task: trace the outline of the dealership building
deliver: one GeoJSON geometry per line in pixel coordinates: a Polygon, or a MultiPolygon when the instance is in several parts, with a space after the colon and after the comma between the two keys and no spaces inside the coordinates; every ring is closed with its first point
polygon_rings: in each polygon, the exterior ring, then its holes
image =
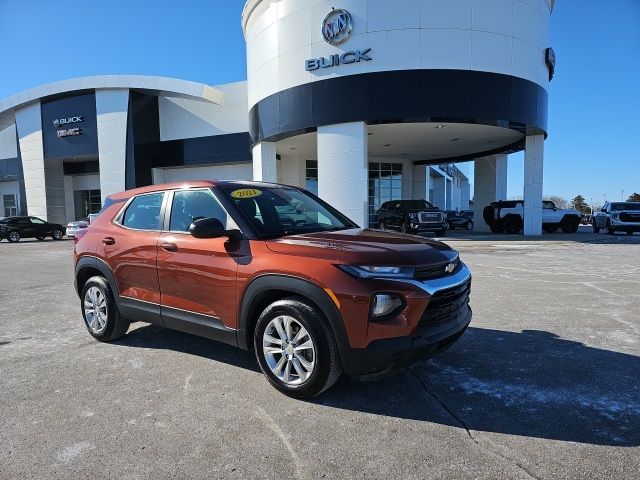
{"type": "Polygon", "coordinates": [[[215,86],[163,77],[111,75],[70,79],[33,88],[0,101],[0,215],[23,213],[62,223],[98,210],[107,194],[154,183],[192,179],[250,179],[283,183],[309,188],[362,226],[375,225],[377,207],[391,199],[426,199],[446,210],[469,208],[470,186],[463,162],[474,162],[474,203],[477,230],[484,230],[481,209],[492,201],[507,198],[507,155],[524,150],[525,234],[540,234],[544,146],[547,131],[547,90],[556,63],[547,34],[554,0],[344,0],[338,3],[313,0],[247,0],[241,19],[246,45],[248,81],[215,86]]]}

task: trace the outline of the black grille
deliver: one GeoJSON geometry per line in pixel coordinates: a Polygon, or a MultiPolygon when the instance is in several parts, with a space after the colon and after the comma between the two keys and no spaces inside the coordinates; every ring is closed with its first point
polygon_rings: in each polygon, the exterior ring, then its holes
{"type": "Polygon", "coordinates": [[[425,280],[437,278],[452,274],[456,272],[461,267],[458,261],[455,268],[452,272],[446,272],[445,268],[449,263],[444,263],[440,265],[436,266],[428,266],[416,267],[414,274],[414,278],[418,280],[425,280]]]}
{"type": "Polygon", "coordinates": [[[431,299],[420,321],[420,326],[430,326],[448,322],[457,318],[458,316],[468,305],[471,286],[471,279],[463,284],[456,287],[441,291],[435,294],[431,299]]]}
{"type": "Polygon", "coordinates": [[[640,222],[640,213],[630,213],[624,212],[620,214],[620,220],[624,222],[640,222]]]}

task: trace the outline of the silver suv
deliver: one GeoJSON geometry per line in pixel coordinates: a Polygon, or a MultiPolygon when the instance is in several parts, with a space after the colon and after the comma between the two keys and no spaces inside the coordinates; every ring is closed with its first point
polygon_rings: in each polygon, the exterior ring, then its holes
{"type": "Polygon", "coordinates": [[[599,233],[600,229],[605,229],[608,234],[612,235],[617,231],[624,231],[631,235],[635,232],[640,232],[640,202],[606,202],[600,211],[594,213],[592,223],[594,233],[599,233]]]}

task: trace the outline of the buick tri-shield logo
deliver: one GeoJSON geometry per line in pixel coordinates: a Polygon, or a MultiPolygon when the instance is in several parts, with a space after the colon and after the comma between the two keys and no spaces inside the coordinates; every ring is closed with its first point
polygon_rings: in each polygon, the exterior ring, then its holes
{"type": "Polygon", "coordinates": [[[342,9],[335,9],[328,14],[323,21],[322,32],[325,41],[333,45],[338,45],[346,41],[351,35],[353,27],[353,22],[350,13],[342,9]]]}
{"type": "Polygon", "coordinates": [[[53,120],[53,126],[57,128],[58,126],[59,128],[60,123],[59,118],[58,120],[57,118],[53,120]]]}

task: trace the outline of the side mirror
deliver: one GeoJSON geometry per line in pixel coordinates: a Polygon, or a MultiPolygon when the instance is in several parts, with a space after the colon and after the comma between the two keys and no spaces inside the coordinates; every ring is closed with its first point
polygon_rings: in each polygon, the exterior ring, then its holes
{"type": "Polygon", "coordinates": [[[224,226],[220,220],[216,218],[204,218],[194,221],[189,228],[189,233],[196,238],[217,238],[225,236],[232,238],[237,238],[241,236],[240,230],[226,230],[224,226]]]}

